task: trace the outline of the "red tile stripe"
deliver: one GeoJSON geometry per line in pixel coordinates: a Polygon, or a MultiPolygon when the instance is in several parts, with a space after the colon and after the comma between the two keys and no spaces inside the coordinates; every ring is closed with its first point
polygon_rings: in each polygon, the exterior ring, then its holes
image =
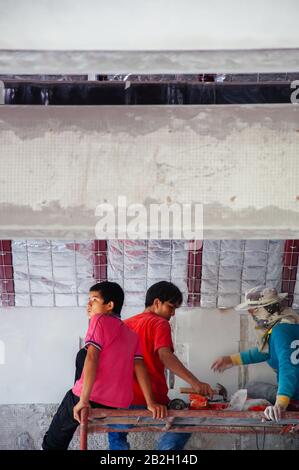
{"type": "Polygon", "coordinates": [[[94,278],[96,282],[99,282],[107,280],[107,241],[105,240],[94,240],[93,258],[93,262],[94,278]]]}
{"type": "Polygon", "coordinates": [[[200,243],[200,247],[196,248],[196,242],[191,241],[190,244],[188,259],[188,277],[187,281],[188,289],[188,299],[187,304],[191,307],[200,306],[201,292],[202,263],[202,258],[203,246],[201,241],[200,243]]]}
{"type": "Polygon", "coordinates": [[[15,306],[15,297],[13,275],[12,251],[11,240],[0,240],[0,290],[1,300],[2,306],[15,306]]]}
{"type": "Polygon", "coordinates": [[[282,278],[282,292],[289,292],[288,301],[288,305],[291,306],[293,302],[295,285],[296,283],[297,273],[299,257],[299,240],[286,240],[284,248],[284,260],[282,278]]]}

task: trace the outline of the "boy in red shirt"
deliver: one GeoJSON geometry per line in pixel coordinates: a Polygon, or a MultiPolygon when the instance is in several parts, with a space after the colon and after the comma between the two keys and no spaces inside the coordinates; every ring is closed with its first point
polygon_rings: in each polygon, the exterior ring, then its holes
{"type": "Polygon", "coordinates": [[[75,383],[74,387],[68,391],[54,417],[49,429],[45,435],[42,446],[43,450],[66,450],[80,421],[80,413],[83,408],[95,407],[104,408],[128,408],[133,398],[133,374],[135,374],[146,397],[147,406],[155,418],[165,417],[166,411],[165,407],[154,402],[148,375],[144,364],[138,336],[121,321],[120,314],[124,299],[123,289],[116,283],[106,281],[90,287],[88,311],[91,317],[85,341],[87,352],[82,375],[75,383]]]}
{"type": "MultiPolygon", "coordinates": [[[[145,305],[145,311],[126,320],[125,324],[138,334],[140,340],[143,353],[143,358],[151,380],[154,397],[156,401],[165,405],[169,403],[167,382],[165,376],[165,367],[191,385],[193,389],[200,394],[212,396],[213,392],[210,385],[199,381],[181,362],[174,354],[174,350],[171,335],[171,329],[168,321],[175,315],[176,308],[180,307],[182,303],[182,294],[178,287],[170,282],[162,281],[151,286],[147,291],[145,305]]],[[[188,433],[165,433],[160,439],[157,446],[157,450],[177,450],[182,449],[192,434],[188,433]]],[[[109,433],[109,450],[124,450],[129,449],[129,445],[127,441],[127,433],[109,433]]],[[[138,382],[135,376],[134,381],[134,397],[131,408],[146,408],[146,400],[138,382]]]]}

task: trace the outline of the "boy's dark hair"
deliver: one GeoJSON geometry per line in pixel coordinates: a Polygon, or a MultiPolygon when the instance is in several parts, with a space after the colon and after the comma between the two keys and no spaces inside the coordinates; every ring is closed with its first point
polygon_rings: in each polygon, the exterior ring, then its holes
{"type": "Polygon", "coordinates": [[[158,298],[162,302],[170,302],[179,307],[182,303],[183,299],[182,293],[178,287],[172,283],[167,281],[160,281],[160,282],[153,284],[148,290],[146,294],[145,307],[149,307],[153,304],[154,300],[158,298]]]}
{"type": "Polygon", "coordinates": [[[103,281],[94,285],[90,288],[90,292],[92,291],[96,291],[100,293],[106,305],[109,301],[113,301],[114,303],[113,313],[120,317],[121,311],[124,301],[124,292],[120,285],[114,282],[107,281],[103,281]]]}

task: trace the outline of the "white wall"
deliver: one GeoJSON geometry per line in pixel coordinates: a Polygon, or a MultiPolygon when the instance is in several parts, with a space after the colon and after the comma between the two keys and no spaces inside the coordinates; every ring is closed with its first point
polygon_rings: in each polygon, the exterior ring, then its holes
{"type": "Polygon", "coordinates": [[[211,0],[207,2],[203,0],[133,0],[108,2],[103,0],[31,0],[15,0],[11,2],[0,0],[0,49],[4,49],[101,50],[176,50],[221,49],[286,48],[299,46],[298,14],[299,6],[297,0],[253,0],[249,1],[229,0],[211,0]]]}
{"type": "Polygon", "coordinates": [[[73,383],[75,374],[75,359],[79,346],[79,337],[84,336],[87,325],[87,319],[84,308],[12,308],[0,308],[0,340],[4,342],[5,348],[5,364],[0,364],[0,404],[37,403],[57,403],[61,401],[66,391],[70,389],[73,383]]]}
{"type": "MultiPolygon", "coordinates": [[[[178,355],[181,359],[200,380],[211,384],[214,388],[217,382],[222,383],[231,395],[238,389],[238,368],[236,367],[226,371],[222,374],[211,371],[210,366],[216,358],[222,355],[228,355],[239,351],[240,329],[240,317],[238,313],[232,309],[222,310],[193,308],[191,309],[185,308],[177,310],[175,328],[175,338],[178,355]]],[[[175,388],[177,389],[181,386],[186,386],[180,378],[175,379],[175,388]]],[[[178,395],[175,391],[174,396],[178,395]]]]}
{"type": "MultiPolygon", "coordinates": [[[[67,390],[72,387],[74,376],[74,366],[76,354],[79,348],[79,336],[84,337],[87,326],[85,310],[80,308],[0,308],[0,341],[4,341],[5,349],[5,363],[0,365],[0,404],[43,403],[59,403],[67,390]]],[[[178,354],[186,364],[201,380],[211,382],[214,386],[219,380],[231,393],[238,388],[238,368],[228,371],[222,375],[212,373],[209,368],[213,360],[219,355],[237,351],[239,338],[239,315],[233,311],[226,311],[191,309],[182,309],[177,312],[176,324],[174,333],[178,354]],[[185,348],[186,354],[182,357],[181,353],[185,348]]],[[[181,380],[176,379],[175,388],[185,385],[181,380]]],[[[177,390],[174,395],[179,396],[177,390]]]]}
{"type": "MultiPolygon", "coordinates": [[[[0,308],[0,340],[5,346],[5,364],[0,363],[0,404],[45,403],[58,403],[73,385],[76,355],[79,348],[79,338],[86,336],[87,320],[84,308],[11,308],[0,308]]],[[[173,327],[173,337],[176,353],[186,366],[201,380],[209,383],[214,387],[218,381],[225,386],[231,395],[239,388],[239,371],[238,367],[226,371],[222,374],[212,372],[209,367],[218,356],[239,352],[240,330],[240,315],[232,309],[223,310],[192,308],[182,308],[177,311],[173,327]]],[[[267,364],[259,364],[249,367],[249,380],[277,383],[275,374],[267,364]]],[[[180,397],[179,386],[189,386],[180,379],[176,377],[174,390],[170,390],[170,398],[180,397]]],[[[249,336],[250,343],[254,341],[253,331],[249,336]]],[[[186,395],[180,396],[186,399],[186,395]]]]}

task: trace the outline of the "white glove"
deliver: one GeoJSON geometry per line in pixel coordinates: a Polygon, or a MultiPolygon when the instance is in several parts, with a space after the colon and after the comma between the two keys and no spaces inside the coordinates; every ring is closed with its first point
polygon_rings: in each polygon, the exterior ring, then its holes
{"type": "Polygon", "coordinates": [[[267,419],[272,421],[276,421],[276,422],[280,420],[282,416],[282,412],[285,410],[282,407],[276,404],[273,406],[269,406],[264,410],[264,414],[267,419]]]}

